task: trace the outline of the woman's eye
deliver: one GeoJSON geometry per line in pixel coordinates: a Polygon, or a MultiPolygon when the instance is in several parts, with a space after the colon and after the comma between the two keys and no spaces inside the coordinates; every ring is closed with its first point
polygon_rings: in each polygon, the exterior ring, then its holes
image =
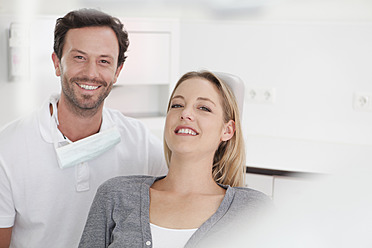
{"type": "Polygon", "coordinates": [[[211,112],[211,110],[207,107],[203,106],[198,109],[200,109],[204,111],[211,112]]]}
{"type": "Polygon", "coordinates": [[[179,108],[183,106],[180,104],[173,104],[172,103],[171,108],[179,108]]]}

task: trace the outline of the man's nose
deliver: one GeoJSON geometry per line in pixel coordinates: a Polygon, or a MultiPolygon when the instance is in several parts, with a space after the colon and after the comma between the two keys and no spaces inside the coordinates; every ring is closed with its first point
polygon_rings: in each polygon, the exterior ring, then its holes
{"type": "Polygon", "coordinates": [[[98,77],[99,73],[98,72],[98,65],[94,62],[96,61],[89,61],[86,66],[86,68],[85,72],[89,78],[93,79],[98,77]]]}

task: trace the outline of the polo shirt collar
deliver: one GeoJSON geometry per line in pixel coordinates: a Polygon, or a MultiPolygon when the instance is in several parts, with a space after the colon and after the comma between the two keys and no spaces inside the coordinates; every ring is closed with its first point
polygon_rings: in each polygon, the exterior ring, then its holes
{"type": "MultiPolygon", "coordinates": [[[[67,138],[63,136],[63,135],[58,128],[58,113],[57,108],[57,104],[60,98],[60,94],[52,94],[44,103],[38,112],[38,122],[42,138],[48,143],[54,143],[54,139],[59,143],[66,143],[64,142],[72,143],[67,138]],[[50,107],[50,103],[53,107],[53,115],[51,115],[49,105],[50,107]]],[[[103,131],[115,126],[115,122],[112,120],[107,112],[107,110],[104,106],[102,116],[102,122],[101,127],[99,132],[103,131]]]]}

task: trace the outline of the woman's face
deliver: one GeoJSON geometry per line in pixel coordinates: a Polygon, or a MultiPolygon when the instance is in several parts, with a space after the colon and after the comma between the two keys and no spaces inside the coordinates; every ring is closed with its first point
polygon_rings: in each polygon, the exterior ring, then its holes
{"type": "Polygon", "coordinates": [[[231,138],[235,130],[234,129],[233,121],[229,121],[228,123],[224,123],[223,118],[223,111],[221,103],[221,97],[217,87],[206,79],[196,77],[188,79],[181,83],[175,91],[173,96],[170,100],[170,108],[167,115],[164,133],[166,142],[169,148],[172,152],[172,156],[177,154],[181,155],[185,155],[189,154],[201,156],[207,156],[213,159],[214,154],[218,147],[221,141],[227,140],[231,138]]]}

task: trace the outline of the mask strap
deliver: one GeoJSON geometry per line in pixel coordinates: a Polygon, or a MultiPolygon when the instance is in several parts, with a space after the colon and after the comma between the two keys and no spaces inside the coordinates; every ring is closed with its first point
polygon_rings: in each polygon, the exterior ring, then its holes
{"type": "Polygon", "coordinates": [[[61,145],[65,145],[71,143],[60,131],[58,128],[59,123],[58,118],[58,112],[57,105],[57,101],[50,101],[50,103],[52,106],[52,115],[50,119],[50,128],[53,144],[55,149],[59,148],[61,145]],[[60,140],[59,135],[63,136],[65,142],[63,143],[65,144],[61,144],[60,140]]]}
{"type": "Polygon", "coordinates": [[[59,123],[58,118],[58,114],[57,101],[55,102],[50,102],[50,103],[52,106],[52,119],[54,119],[58,127],[59,123]]]}

